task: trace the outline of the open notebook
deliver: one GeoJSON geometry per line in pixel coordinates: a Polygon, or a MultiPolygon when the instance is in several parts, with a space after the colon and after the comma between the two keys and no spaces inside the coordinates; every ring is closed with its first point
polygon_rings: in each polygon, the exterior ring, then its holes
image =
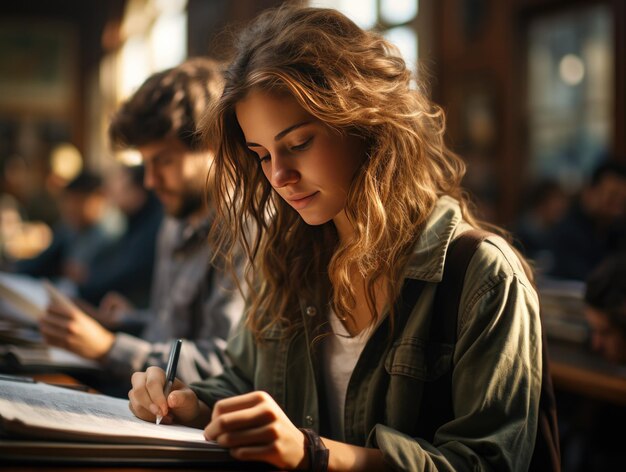
{"type": "MultiPolygon", "coordinates": [[[[138,419],[130,412],[127,400],[66,389],[45,384],[0,380],[0,434],[9,439],[2,444],[19,451],[24,439],[31,448],[45,448],[48,455],[57,447],[63,455],[88,455],[100,452],[107,457],[134,457],[143,462],[149,462],[157,458],[164,460],[173,458],[223,462],[232,460],[226,449],[204,439],[202,430],[178,425],[158,425],[138,419]]],[[[7,452],[0,448],[2,455],[7,452]]]]}

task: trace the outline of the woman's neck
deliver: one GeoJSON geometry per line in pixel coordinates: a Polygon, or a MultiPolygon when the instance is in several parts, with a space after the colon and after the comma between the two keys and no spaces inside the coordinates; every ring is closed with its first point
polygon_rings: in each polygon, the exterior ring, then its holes
{"type": "Polygon", "coordinates": [[[384,278],[378,279],[374,284],[373,289],[374,301],[373,299],[374,307],[368,298],[368,289],[369,279],[363,276],[355,266],[350,271],[350,280],[354,291],[355,301],[355,305],[346,318],[341,320],[350,335],[355,336],[374,323],[382,316],[387,300],[387,289],[384,283],[384,278]]]}
{"type": "Polygon", "coordinates": [[[343,210],[333,218],[333,222],[337,231],[338,237],[341,244],[345,244],[351,240],[354,236],[354,228],[348,218],[344,210],[343,210]]]}

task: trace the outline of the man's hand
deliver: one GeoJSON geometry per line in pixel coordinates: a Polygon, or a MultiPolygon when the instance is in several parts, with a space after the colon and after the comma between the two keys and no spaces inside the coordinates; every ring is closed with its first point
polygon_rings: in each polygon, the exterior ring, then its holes
{"type": "Polygon", "coordinates": [[[102,323],[107,326],[113,327],[119,325],[124,314],[131,311],[135,308],[130,301],[122,295],[116,292],[109,292],[102,299],[98,308],[97,319],[102,323]]]}
{"type": "Polygon", "coordinates": [[[48,344],[66,349],[85,358],[97,360],[103,357],[111,348],[115,338],[114,334],[109,331],[92,318],[77,307],[71,309],[58,305],[53,302],[48,308],[44,316],[40,321],[40,330],[45,340],[48,344]]]}

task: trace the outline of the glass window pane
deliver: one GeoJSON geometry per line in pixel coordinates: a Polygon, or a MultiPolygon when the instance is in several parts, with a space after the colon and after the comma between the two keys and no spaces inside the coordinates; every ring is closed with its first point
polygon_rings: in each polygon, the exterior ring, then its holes
{"type": "Polygon", "coordinates": [[[418,0],[381,0],[381,18],[388,24],[394,25],[409,22],[418,14],[418,0]]]}
{"type": "Polygon", "coordinates": [[[611,143],[614,57],[612,20],[610,6],[598,5],[534,19],[529,25],[528,46],[528,83],[529,147],[533,177],[552,177],[558,179],[569,191],[575,191],[599,161],[605,158],[611,143]]]}
{"type": "Polygon", "coordinates": [[[364,29],[370,29],[374,27],[377,21],[377,11],[376,0],[312,0],[308,2],[310,6],[328,8],[333,8],[340,11],[353,21],[359,26],[364,29]]]}
{"type": "Polygon", "coordinates": [[[182,62],[185,58],[187,54],[187,18],[185,12],[177,12],[175,13],[163,14],[157,19],[152,28],[150,36],[150,43],[152,55],[153,69],[160,70],[175,66],[182,62]]]}
{"type": "Polygon", "coordinates": [[[121,50],[120,61],[120,73],[118,90],[122,99],[126,98],[136,91],[136,90],[150,73],[151,69],[149,62],[149,50],[148,45],[141,36],[133,36],[127,40],[121,50]]]}
{"type": "Polygon", "coordinates": [[[397,27],[388,30],[383,33],[383,36],[399,48],[401,55],[407,64],[408,68],[414,71],[416,70],[418,54],[418,41],[416,33],[411,27],[397,27]]]}

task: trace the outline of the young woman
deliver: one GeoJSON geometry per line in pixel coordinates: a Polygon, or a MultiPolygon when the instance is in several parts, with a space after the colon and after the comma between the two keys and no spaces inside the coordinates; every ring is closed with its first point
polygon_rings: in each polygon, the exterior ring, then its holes
{"type": "Polygon", "coordinates": [[[129,395],[132,412],[150,422],[159,413],[166,414],[165,420],[204,428],[204,436],[230,449],[235,459],[267,461],[282,469],[303,468],[327,470],[527,470],[533,450],[541,379],[541,341],[537,297],[518,257],[502,238],[493,236],[482,242],[469,265],[460,299],[456,346],[438,344],[428,336],[434,293],[441,279],[448,246],[459,234],[479,225],[468,210],[459,184],[465,170],[461,160],[445,147],[443,114],[411,82],[411,75],[393,47],[377,34],[363,31],[337,11],[321,9],[285,7],[262,14],[239,39],[237,54],[227,72],[223,96],[207,120],[207,137],[218,145],[214,163],[215,201],[220,203],[218,244],[227,253],[242,243],[255,270],[245,277],[250,290],[246,321],[227,347],[233,365],[223,375],[189,387],[177,382],[166,400],[163,394],[164,372],[156,367],[134,375],[129,395]],[[431,404],[422,405],[424,385],[452,371],[453,419],[438,427],[432,438],[420,437],[420,411],[431,409],[431,404]],[[423,282],[422,292],[406,319],[400,321],[394,302],[407,278],[423,282]]]}

